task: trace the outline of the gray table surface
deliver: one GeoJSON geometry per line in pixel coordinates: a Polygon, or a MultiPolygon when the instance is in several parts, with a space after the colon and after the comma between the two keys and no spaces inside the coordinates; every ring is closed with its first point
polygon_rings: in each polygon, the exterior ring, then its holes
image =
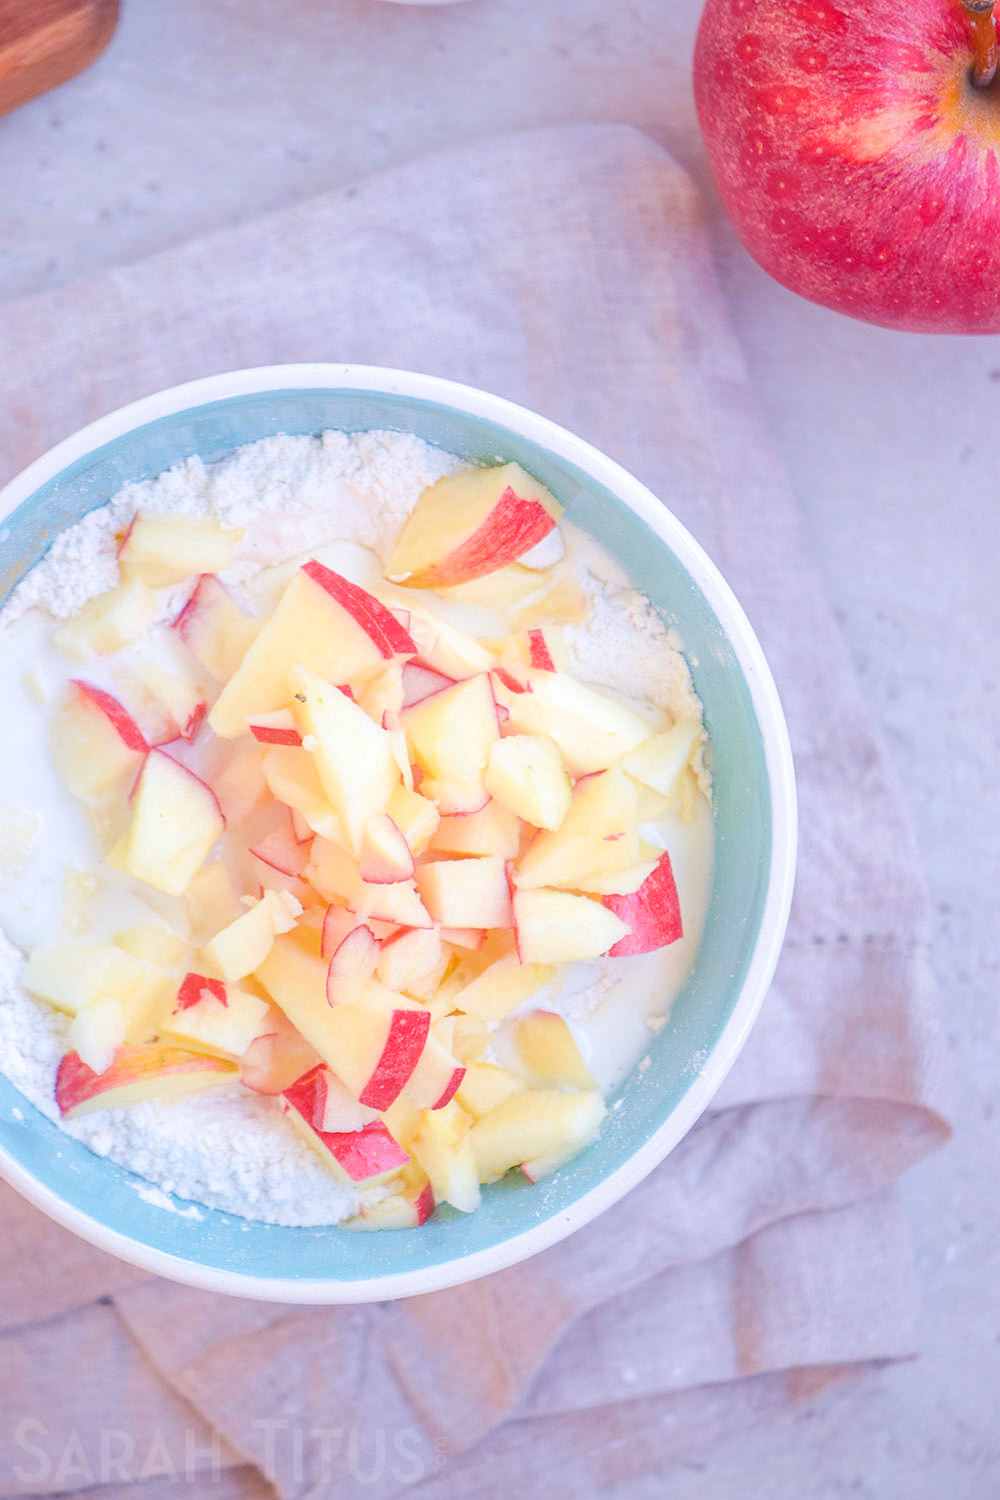
{"type": "MultiPolygon", "coordinates": [[[[915,822],[936,913],[936,959],[948,1038],[960,1080],[953,1142],[905,1181],[927,1302],[923,1356],[833,1391],[813,1405],[615,1490],[614,1500],[822,1499],[848,1494],[888,1500],[987,1500],[1000,1493],[1000,1211],[997,1192],[1000,930],[997,923],[1000,742],[997,454],[983,438],[1000,399],[1000,339],[917,338],[865,327],[808,305],[771,283],[739,250],[713,202],[713,221],[723,286],[751,364],[760,404],[786,462],[870,708],[888,742],[915,822]]],[[[24,295],[135,258],[447,144],[507,129],[586,119],[634,122],[671,150],[708,187],[690,93],[688,65],[702,0],[473,0],[457,6],[403,7],[372,0],[125,0],[120,29],[107,55],[82,76],[0,122],[0,299],[24,295]]]]}

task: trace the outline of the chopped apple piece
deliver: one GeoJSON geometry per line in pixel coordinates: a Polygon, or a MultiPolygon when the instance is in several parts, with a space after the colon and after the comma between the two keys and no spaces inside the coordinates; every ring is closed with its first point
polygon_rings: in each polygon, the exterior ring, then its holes
{"type": "Polygon", "coordinates": [[[479,1205],[481,1196],[475,1155],[471,1143],[470,1118],[454,1100],[442,1108],[422,1110],[416,1133],[408,1144],[413,1157],[429,1178],[436,1197],[462,1212],[473,1212],[479,1205]]]}
{"type": "Polygon", "coordinates": [[[414,856],[426,851],[440,822],[440,814],[435,804],[417,792],[399,784],[394,790],[386,809],[388,815],[400,830],[414,856]]]}
{"type": "Polygon", "coordinates": [[[291,930],[302,910],[300,902],[287,892],[266,891],[260,900],[218,933],[205,946],[203,952],[211,967],[228,983],[234,983],[252,973],[264,962],[276,937],[291,930]]]}
{"type": "Polygon", "coordinates": [[[229,828],[240,823],[266,799],[269,788],[263,772],[268,753],[258,744],[247,742],[229,751],[221,765],[207,775],[229,828]]]}
{"type": "Polygon", "coordinates": [[[546,733],[557,743],[567,770],[574,776],[581,776],[606,769],[653,734],[649,724],[616,698],[579,682],[564,672],[542,672],[531,670],[526,674],[529,691],[510,696],[510,717],[506,729],[510,733],[529,734],[546,733]]]}
{"type": "Polygon", "coordinates": [[[70,1026],[68,1041],[82,1063],[96,1074],[104,1073],[111,1065],[116,1051],[126,1040],[126,1019],[124,1009],[114,997],[105,996],[88,1001],[76,1014],[70,1026]]]}
{"type": "Polygon", "coordinates": [[[396,657],[386,663],[384,667],[361,686],[357,694],[358,705],[377,723],[382,723],[384,714],[388,713],[396,715],[401,711],[404,701],[403,674],[404,668],[402,658],[396,657]]]}
{"type": "Polygon", "coordinates": [[[218,682],[226,682],[235,672],[263,624],[262,620],[247,617],[239,610],[222,583],[213,574],[207,573],[200,577],[190,598],[173,623],[173,627],[197,662],[218,682]]]}
{"type": "Polygon", "coordinates": [[[27,992],[74,1016],[84,1007],[102,998],[113,997],[122,1004],[132,1041],[149,1028],[155,1029],[155,1022],[163,1012],[171,978],[160,969],[131,955],[115,945],[79,946],[38,947],[29,954],[22,981],[27,992]]]}
{"type": "Polygon", "coordinates": [[[99,1074],[90,1069],[75,1052],[69,1052],[60,1062],[56,1082],[56,1102],[64,1118],[74,1117],[102,1108],[118,1108],[148,1099],[186,1096],[237,1078],[237,1067],[227,1060],[175,1047],[150,1044],[142,1046],[123,1046],[118,1048],[109,1067],[99,1074]]]}
{"type": "Polygon", "coordinates": [[[450,954],[436,928],[404,930],[384,942],[378,956],[377,973],[380,980],[389,988],[422,1000],[430,999],[438,987],[450,961],[450,954]]]}
{"type": "Polygon", "coordinates": [[[469,928],[449,927],[441,926],[439,930],[443,941],[453,946],[467,950],[478,951],[483,949],[486,939],[486,931],[481,928],[469,928]]]}
{"type": "Polygon", "coordinates": [[[379,1120],[378,1112],[358,1102],[338,1077],[327,1068],[320,1067],[313,1076],[312,1083],[314,1089],[312,1122],[316,1129],[323,1132],[338,1133],[357,1131],[379,1120]]]}
{"type": "Polygon", "coordinates": [[[117,933],[113,939],[114,945],[130,956],[147,964],[166,970],[176,970],[186,965],[189,957],[189,945],[167,927],[157,923],[138,923],[117,933]]]}
{"type": "Polygon", "coordinates": [[[654,858],[642,861],[625,869],[578,877],[574,884],[574,889],[587,894],[625,896],[638,891],[657,867],[658,860],[654,858]]]}
{"type": "Polygon", "coordinates": [[[262,1024],[262,1032],[250,1044],[239,1060],[241,1083],[254,1091],[272,1096],[280,1094],[306,1073],[321,1065],[318,1053],[310,1046],[278,1007],[273,1005],[268,1008],[268,1017],[262,1024]]]}
{"type": "Polygon", "coordinates": [[[348,932],[332,954],[327,972],[326,995],[330,1005],[355,1004],[362,999],[365,991],[375,973],[381,946],[369,928],[362,923],[348,932]]]}
{"type": "Polygon", "coordinates": [[[434,1192],[425,1173],[412,1165],[399,1174],[399,1190],[371,1205],[362,1204],[359,1214],[342,1222],[340,1229],[367,1231],[418,1228],[433,1214],[435,1206],[434,1192]]]}
{"type": "Polygon", "coordinates": [[[142,638],[154,623],[157,611],[156,598],[149,586],[141,579],[136,578],[101,594],[88,602],[81,610],[54,633],[53,643],[68,655],[84,661],[93,654],[110,654],[142,638]]]}
{"type": "Polygon", "coordinates": [[[118,559],[123,579],[140,578],[152,588],[170,586],[193,574],[214,574],[231,566],[235,547],[243,535],[243,529],[225,529],[215,519],[174,512],[166,513],[139,511],[134,517],[119,548],[118,559]]]}
{"type": "Polygon", "coordinates": [[[456,1057],[462,1062],[466,1064],[481,1058],[490,1045],[491,1035],[487,1023],[479,1017],[469,1014],[462,1014],[444,1018],[453,1022],[450,1045],[456,1057]]]}
{"type": "Polygon", "coordinates": [[[71,792],[79,798],[95,798],[128,776],[136,776],[149,748],[139,728],[117,699],[94,685],[78,680],[70,680],[63,700],[53,716],[50,739],[53,762],[71,792]]]}
{"type": "Polygon", "coordinates": [[[502,1021],[514,1008],[551,981],[557,975],[553,962],[521,962],[516,954],[508,954],[496,961],[457,993],[454,999],[455,1007],[486,1022],[502,1021]]]}
{"type": "Polygon", "coordinates": [[[146,727],[146,739],[152,747],[181,739],[188,743],[194,740],[207,712],[207,704],[199,687],[189,678],[169,670],[156,661],[147,661],[134,668],[126,679],[137,701],[136,712],[146,727]]]}
{"type": "Polygon", "coordinates": [[[526,1090],[527,1086],[523,1078],[498,1065],[471,1060],[467,1065],[465,1075],[458,1089],[456,1097],[462,1108],[476,1120],[483,1118],[506,1099],[526,1090]]]}
{"type": "Polygon", "coordinates": [[[300,876],[309,860],[309,845],[297,841],[290,817],[285,809],[278,823],[249,849],[250,854],[270,868],[288,876],[300,876]]]}
{"type": "Polygon", "coordinates": [[[275,798],[300,816],[312,831],[339,844],[346,843],[347,838],[342,820],[332,806],[320,779],[313,756],[306,749],[274,746],[266,754],[263,761],[263,774],[267,788],[275,798]]]}
{"type": "MultiPolygon", "coordinates": [[[[432,850],[464,855],[495,855],[505,860],[516,858],[520,850],[522,825],[518,817],[499,801],[492,799],[479,812],[441,818],[429,846],[432,850]]],[[[505,742],[499,741],[493,750],[505,742]]]]}
{"type": "Polygon", "coordinates": [[[370,594],[313,560],[298,570],[286,588],[277,607],[250,646],[238,670],[226,684],[208,719],[216,735],[232,739],[244,732],[249,715],[287,707],[292,698],[291,673],[296,666],[306,669],[328,684],[342,683],[396,655],[412,656],[416,649],[412,640],[390,611],[370,594]]]}
{"type": "Polygon", "coordinates": [[[269,1010],[268,1004],[249,992],[196,973],[187,973],[179,989],[174,1007],[162,1024],[161,1035],[172,1041],[217,1055],[239,1058],[244,1054],[255,1039],[266,1033],[269,1010]]]}
{"type": "Polygon", "coordinates": [[[439,587],[453,585],[491,573],[528,552],[554,528],[562,508],[546,488],[514,462],[499,466],[467,470],[441,479],[423,493],[404,526],[385,571],[388,579],[414,587],[439,587]]]}
{"type": "MultiPolygon", "coordinates": [[[[408,628],[416,648],[416,655],[413,665],[441,675],[445,680],[438,687],[488,671],[494,664],[494,654],[475,639],[436,615],[416,605],[411,605],[407,612],[408,628]]],[[[429,694],[420,693],[420,700],[429,694]]]]}
{"type": "Polygon", "coordinates": [[[415,872],[414,857],[401,830],[387,813],[381,813],[372,818],[366,826],[363,834],[359,866],[359,873],[363,881],[373,884],[392,884],[412,879],[415,872]]]}
{"type": "MultiPolygon", "coordinates": [[[[411,661],[403,665],[401,673],[401,683],[403,690],[403,698],[402,707],[410,706],[453,684],[456,680],[430,668],[411,661]]],[[[488,655],[484,652],[485,664],[488,665],[488,655]]]]}
{"type": "Polygon", "coordinates": [[[508,1023],[513,1029],[514,1043],[521,1061],[535,1082],[541,1085],[563,1085],[584,1091],[597,1087],[585,1063],[570,1029],[563,1017],[548,1011],[538,1011],[508,1023]]]}
{"type": "Polygon", "coordinates": [[[384,812],[400,777],[388,733],[370,720],[363,710],[308,669],[293,667],[289,676],[293,690],[292,707],[301,734],[310,736],[315,745],[313,752],[319,777],[330,801],[343,824],[353,853],[361,853],[366,830],[371,821],[384,812]]]}
{"type": "Polygon", "coordinates": [[[599,1091],[583,1093],[554,1090],[529,1090],[511,1095],[473,1125],[470,1135],[480,1181],[494,1181],[513,1166],[556,1153],[566,1153],[578,1151],[593,1138],[606,1113],[606,1107],[599,1091]]]}
{"type": "Polygon", "coordinates": [[[304,873],[310,885],[325,899],[337,905],[348,907],[360,916],[407,927],[428,928],[433,925],[431,917],[418,894],[413,880],[395,882],[391,884],[368,884],[361,879],[355,862],[342,848],[318,836],[311,846],[311,861],[304,873]]]}
{"type": "Polygon", "coordinates": [[[212,936],[241,916],[243,911],[240,895],[230,870],[222,860],[216,860],[202,868],[190,881],[184,895],[184,901],[193,934],[198,941],[212,936]]]}
{"type": "Polygon", "coordinates": [[[679,778],[704,734],[700,719],[682,719],[665,732],[654,735],[626,755],[620,763],[621,768],[641,783],[669,799],[675,795],[679,778]]]}
{"type": "Polygon", "coordinates": [[[606,895],[602,898],[604,906],[629,925],[629,934],[619,939],[609,951],[612,958],[648,952],[669,945],[684,935],[678,896],[669,853],[664,851],[653,871],[637,891],[627,895],[606,895]]]}
{"type": "Polygon", "coordinates": [[[278,938],[256,976],[302,1035],[361,1103],[382,1111],[400,1094],[417,1064],[429,1031],[430,1015],[422,1006],[373,982],[357,1004],[331,1006],[326,998],[327,963],[306,953],[287,937],[278,938]]]}
{"type": "Polygon", "coordinates": [[[465,1073],[465,1067],[432,1032],[428,1037],[419,1061],[406,1086],[406,1094],[422,1109],[437,1110],[444,1108],[454,1096],[461,1083],[465,1073]]]}
{"type": "Polygon", "coordinates": [[[486,790],[503,806],[535,827],[550,830],[558,830],[569,810],[572,797],[572,787],[558,748],[551,736],[514,734],[498,741],[492,747],[485,779],[486,790]]]}
{"type": "MultiPolygon", "coordinates": [[[[566,963],[591,959],[608,953],[631,932],[629,925],[609,909],[589,897],[556,890],[516,890],[513,900],[513,910],[519,957],[524,964],[566,963]]],[[[606,897],[605,902],[620,898],[606,897]]]]}
{"type": "Polygon", "coordinates": [[[280,709],[270,713],[251,714],[248,719],[248,727],[254,738],[260,743],[287,746],[301,746],[302,739],[290,709],[280,709]]]}
{"type": "Polygon", "coordinates": [[[182,895],[226,825],[214,792],[192,772],[160,750],[152,750],[145,759],[132,801],[132,817],[126,836],[108,854],[109,861],[136,878],[169,895],[182,895]]]}
{"type": "Polygon", "coordinates": [[[640,858],[637,816],[637,795],[634,782],[622,771],[616,768],[581,780],[574,789],[569,809],[557,829],[540,833],[521,857],[515,868],[514,881],[518,889],[532,889],[541,887],[578,888],[581,878],[611,870],[626,869],[638,863],[640,858]]]}
{"type": "Polygon", "coordinates": [[[322,1071],[301,1079],[284,1092],[283,1105],[286,1116],[341,1181],[372,1186],[392,1176],[410,1160],[408,1154],[392,1136],[383,1122],[376,1117],[357,1128],[345,1130],[327,1130],[316,1120],[322,1113],[321,1091],[325,1094],[322,1071]]]}
{"type": "Polygon", "coordinates": [[[489,674],[483,673],[466,679],[427,698],[404,711],[400,719],[414,754],[430,781],[422,787],[423,794],[436,800],[441,814],[474,812],[485,806],[488,800],[483,779],[492,746],[500,738],[497,709],[489,674]]]}
{"type": "Polygon", "coordinates": [[[509,927],[512,923],[511,905],[504,860],[496,855],[458,859],[441,859],[421,866],[416,873],[417,889],[432,918],[448,928],[473,928],[488,929],[509,927]]]}

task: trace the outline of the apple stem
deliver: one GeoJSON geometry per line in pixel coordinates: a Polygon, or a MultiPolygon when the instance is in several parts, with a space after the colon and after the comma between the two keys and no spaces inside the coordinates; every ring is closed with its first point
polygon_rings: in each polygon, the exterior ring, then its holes
{"type": "Polygon", "coordinates": [[[966,15],[973,53],[972,83],[978,88],[986,88],[993,82],[997,74],[1000,55],[994,9],[996,0],[960,0],[966,15]]]}

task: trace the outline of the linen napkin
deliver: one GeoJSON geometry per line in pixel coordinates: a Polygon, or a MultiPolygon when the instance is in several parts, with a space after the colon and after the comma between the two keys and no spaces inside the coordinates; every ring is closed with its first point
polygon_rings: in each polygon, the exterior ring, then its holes
{"type": "Polygon", "coordinates": [[[925,899],[915,848],[886,757],[873,731],[799,526],[795,504],[759,425],[745,367],[719,298],[700,202],[688,178],[655,143],[625,126],[582,126],[513,135],[433,157],[88,282],[0,308],[0,462],[4,478],[87,420],[158,388],[215,371],[280,361],[345,360],[413,368],[482,385],[565,423],[634,470],[692,530],[735,586],[770,656],[789,720],[799,775],[802,850],[794,913],[775,983],[746,1049],[708,1113],[669,1158],[614,1210],[532,1261],[465,1287],[391,1304],[317,1310],[227,1299],[147,1277],[76,1241],[5,1190],[0,1197],[7,1233],[0,1247],[0,1398],[10,1419],[0,1437],[0,1494],[62,1492],[99,1485],[113,1498],[139,1477],[156,1500],[183,1480],[221,1494],[470,1496],[584,1493],[673,1458],[812,1396],[836,1380],[918,1351],[917,1298],[906,1227],[892,1188],[900,1173],[946,1139],[946,1090],[926,959],[925,899]]]}

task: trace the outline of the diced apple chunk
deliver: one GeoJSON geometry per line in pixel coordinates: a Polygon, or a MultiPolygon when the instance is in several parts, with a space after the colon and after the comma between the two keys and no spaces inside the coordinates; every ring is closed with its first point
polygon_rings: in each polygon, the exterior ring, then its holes
{"type": "Polygon", "coordinates": [[[562,511],[552,493],[514,462],[499,466],[466,470],[441,479],[423,493],[404,526],[386,569],[387,578],[413,587],[444,587],[489,574],[528,552],[553,529],[562,511]]]}
{"type": "Polygon", "coordinates": [[[175,970],[186,965],[189,954],[189,945],[169,928],[157,923],[138,923],[118,932],[113,939],[115,946],[132,957],[165,970],[175,970]]]}
{"type": "Polygon", "coordinates": [[[126,1025],[125,1039],[131,1042],[146,1041],[169,1006],[171,976],[167,971],[133,956],[115,945],[88,946],[38,947],[30,954],[23,973],[23,983],[28,992],[75,1016],[82,1008],[104,998],[114,998],[122,1007],[126,1025]]]}
{"type": "Polygon", "coordinates": [[[207,704],[199,687],[190,679],[168,669],[158,662],[149,661],[142,663],[128,674],[126,681],[131,691],[124,695],[135,703],[136,714],[144,726],[145,736],[150,745],[163,745],[179,739],[189,743],[194,740],[207,712],[207,704]]]}
{"type": "Polygon", "coordinates": [[[262,1031],[250,1044],[239,1060],[241,1083],[252,1090],[271,1096],[280,1094],[303,1075],[321,1065],[319,1055],[300,1034],[279,1008],[270,1005],[262,1031]]]}
{"type": "Polygon", "coordinates": [[[204,956],[214,971],[227,983],[234,983],[254,972],[265,960],[276,937],[291,930],[302,910],[301,905],[295,897],[285,892],[265,891],[264,895],[244,913],[215,935],[204,947],[204,956]]]}
{"type": "Polygon", "coordinates": [[[494,855],[459,859],[443,859],[419,866],[416,875],[417,888],[430,915],[444,927],[488,929],[509,927],[512,922],[510,899],[504,860],[494,855]]]}
{"type": "Polygon", "coordinates": [[[557,829],[540,833],[517,863],[513,879],[520,890],[544,887],[577,888],[580,878],[613,870],[629,868],[639,862],[640,852],[637,817],[637,796],[635,785],[625,773],[616,768],[605,773],[586,778],[576,785],[568,811],[557,829]]]}
{"type": "Polygon", "coordinates": [[[563,1085],[584,1091],[595,1089],[595,1083],[585,1063],[570,1029],[563,1017],[548,1011],[537,1011],[508,1023],[513,1029],[513,1040],[521,1061],[536,1083],[543,1085],[563,1085]]]}
{"type": "Polygon", "coordinates": [[[207,775],[229,828],[238,824],[265,801],[269,788],[263,772],[268,753],[261,746],[247,741],[229,752],[223,762],[207,775]]]}
{"type": "Polygon", "coordinates": [[[219,1055],[236,1058],[243,1055],[254,1040],[265,1032],[269,1009],[267,1003],[254,995],[233,985],[224,985],[205,977],[189,972],[179,989],[174,1007],[163,1022],[160,1035],[185,1046],[219,1055]]]}
{"type": "Polygon", "coordinates": [[[612,958],[648,952],[668,945],[682,937],[683,929],[678,895],[668,851],[664,851],[653,871],[636,892],[626,895],[604,895],[603,905],[629,925],[629,934],[619,939],[609,951],[612,958]]]}
{"type": "Polygon", "coordinates": [[[440,814],[435,804],[417,792],[409,789],[403,785],[398,785],[393,791],[386,809],[387,814],[401,831],[412,853],[417,856],[427,850],[440,823],[440,814]]]}
{"type": "Polygon", "coordinates": [[[157,611],[156,598],[148,584],[141,579],[135,578],[95,597],[53,634],[54,644],[68,655],[83,661],[93,654],[113,653],[142,638],[154,623],[157,611]]]}
{"type": "Polygon", "coordinates": [[[341,1223],[340,1228],[355,1231],[410,1229],[420,1227],[433,1214],[435,1206],[434,1192],[428,1179],[421,1169],[412,1166],[412,1175],[408,1175],[408,1168],[399,1175],[400,1189],[370,1205],[363,1204],[359,1214],[341,1223]]]}
{"type": "Polygon", "coordinates": [[[147,742],[132,718],[113,695],[93,685],[79,680],[71,680],[61,703],[50,722],[50,743],[53,762],[71,792],[79,798],[95,798],[125,779],[138,773],[148,750],[147,742]]]}
{"type": "Polygon", "coordinates": [[[572,800],[572,787],[556,743],[549,735],[510,735],[492,745],[485,780],[486,789],[500,804],[535,827],[550,830],[558,829],[566,816],[572,800]]]}
{"type": "MultiPolygon", "coordinates": [[[[516,858],[520,850],[522,825],[518,816],[497,800],[492,799],[478,812],[441,818],[430,842],[430,848],[436,851],[465,855],[495,855],[505,860],[516,858]]],[[[497,742],[494,749],[504,742],[497,742]]]]}
{"type": "Polygon", "coordinates": [[[428,1176],[437,1199],[445,1201],[461,1212],[473,1212],[480,1204],[480,1191],[476,1160],[471,1142],[470,1118],[454,1100],[440,1109],[422,1111],[416,1133],[408,1145],[415,1160],[428,1176]]]}
{"type": "Polygon", "coordinates": [[[187,1096],[236,1078],[238,1068],[227,1060],[175,1047],[154,1044],[118,1047],[110,1066],[98,1075],[72,1051],[62,1058],[56,1081],[56,1101],[63,1117],[70,1118],[102,1108],[118,1108],[148,1099],[187,1096]]]}
{"type": "Polygon", "coordinates": [[[249,618],[240,611],[219,579],[208,573],[201,576],[188,602],[173,623],[173,627],[197,662],[218,682],[226,682],[236,671],[263,623],[260,619],[249,618]]]}
{"type": "Polygon", "coordinates": [[[242,529],[225,529],[213,518],[192,516],[174,512],[166,513],[138,511],[128,529],[119,549],[118,559],[123,579],[140,578],[153,588],[170,586],[193,574],[214,574],[231,566],[236,545],[243,535],[242,529]]]}
{"type": "Polygon", "coordinates": [[[524,1079],[504,1068],[494,1064],[472,1060],[467,1066],[465,1075],[458,1089],[456,1097],[460,1105],[476,1120],[483,1118],[506,1099],[525,1090],[527,1086],[524,1079]]]}
{"type": "Polygon", "coordinates": [[[307,668],[293,667],[290,674],[293,713],[303,737],[310,736],[316,747],[312,752],[322,785],[343,824],[353,853],[361,853],[366,829],[371,821],[384,812],[400,777],[388,733],[369,719],[362,709],[307,668]]]}
{"type": "Polygon", "coordinates": [[[620,763],[621,768],[643,785],[670,799],[675,795],[679,778],[704,734],[700,719],[682,719],[665,732],[652,736],[626,755],[620,763]]]}
{"type": "Polygon", "coordinates": [[[405,630],[380,601],[313,560],[295,573],[274,611],[250,646],[239,668],[226,684],[208,719],[216,735],[232,739],[245,731],[248,715],[285,708],[292,699],[291,673],[296,666],[307,669],[328,684],[344,683],[395,655],[412,656],[416,648],[405,630]]]}
{"type": "Polygon", "coordinates": [[[551,981],[557,973],[554,963],[521,962],[516,954],[508,954],[493,963],[457,993],[453,1001],[457,1008],[486,1022],[502,1021],[514,1008],[551,981]]]}
{"type": "Polygon", "coordinates": [[[480,1181],[494,1181],[513,1166],[556,1153],[574,1152],[590,1142],[607,1112],[599,1090],[583,1093],[554,1090],[529,1090],[511,1095],[473,1125],[470,1135],[480,1181]]]}
{"type": "Polygon", "coordinates": [[[413,753],[430,781],[421,787],[425,796],[434,798],[441,814],[474,812],[485,806],[489,798],[484,783],[484,775],[492,746],[499,737],[499,721],[489,673],[482,673],[446,688],[403,711],[401,721],[413,753]]]}
{"type": "Polygon", "coordinates": [[[379,979],[389,988],[422,1000],[427,1000],[434,994],[450,961],[450,955],[436,928],[404,930],[383,943],[378,957],[377,972],[379,979]]]}
{"type": "Polygon", "coordinates": [[[465,1065],[459,1061],[433,1033],[428,1037],[419,1061],[406,1085],[406,1094],[423,1109],[436,1110],[444,1108],[454,1096],[465,1074],[465,1065]]]}
{"type": "Polygon", "coordinates": [[[516,890],[512,902],[519,957],[523,963],[564,963],[587,960],[609,953],[614,945],[629,935],[631,928],[613,912],[589,897],[556,890],[516,890]]]}
{"type": "Polygon", "coordinates": [[[132,818],[126,835],[109,854],[107,859],[129,874],[170,895],[182,895],[226,825],[215,794],[201,779],[162,751],[154,750],[146,757],[132,801],[132,818]]]}
{"type": "Polygon", "coordinates": [[[429,928],[433,925],[431,917],[418,894],[413,880],[394,882],[390,884],[371,884],[361,880],[356,862],[342,848],[318,836],[311,845],[311,860],[304,873],[310,885],[325,899],[337,905],[346,906],[360,917],[415,928],[429,928]]]}
{"type": "Polygon", "coordinates": [[[184,895],[185,906],[193,935],[199,941],[214,935],[241,916],[243,911],[240,895],[229,867],[220,859],[202,867],[189,883],[184,895]]]}
{"type": "Polygon", "coordinates": [[[115,1052],[125,1041],[126,1021],[124,1009],[115,997],[105,996],[90,1001],[81,1008],[74,1017],[70,1027],[68,1040],[83,1064],[97,1074],[104,1073],[111,1065],[115,1052]]]}
{"type": "Polygon", "coordinates": [[[567,770],[576,777],[607,769],[653,733],[648,723],[615,697],[579,682],[564,672],[542,672],[531,669],[526,675],[530,691],[510,696],[510,718],[506,727],[508,733],[546,733],[556,742],[567,770]]]}

